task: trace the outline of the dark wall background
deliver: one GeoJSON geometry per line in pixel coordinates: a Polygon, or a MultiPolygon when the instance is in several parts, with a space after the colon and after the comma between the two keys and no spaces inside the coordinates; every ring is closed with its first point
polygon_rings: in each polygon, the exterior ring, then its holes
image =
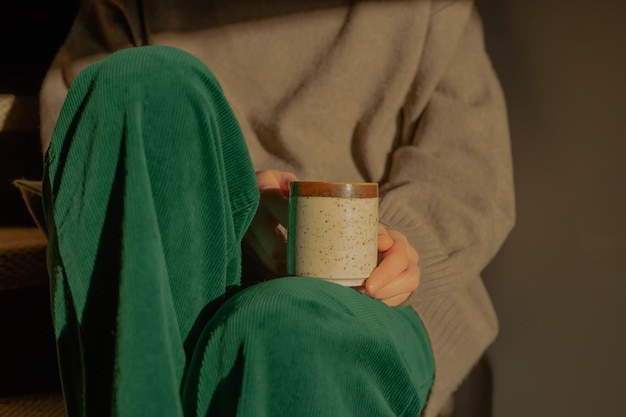
{"type": "Polygon", "coordinates": [[[37,95],[40,83],[58,47],[63,40],[70,26],[78,4],[79,0],[33,0],[29,1],[3,1],[0,5],[0,94],[10,94],[37,95]]]}
{"type": "Polygon", "coordinates": [[[494,417],[576,417],[624,415],[623,394],[626,372],[626,75],[626,2],[619,0],[480,0],[479,5],[485,21],[488,47],[508,98],[516,175],[518,221],[515,229],[499,255],[485,273],[485,278],[500,317],[501,333],[489,354],[494,372],[494,417]]]}
{"type": "Polygon", "coordinates": [[[56,51],[64,39],[77,9],[78,0],[34,0],[32,1],[2,1],[0,5],[0,94],[15,95],[17,100],[10,115],[11,120],[20,120],[19,126],[6,127],[0,134],[0,226],[35,226],[23,204],[19,193],[10,181],[17,178],[40,179],[42,168],[37,116],[38,111],[37,96],[46,71],[50,64],[56,51]]]}

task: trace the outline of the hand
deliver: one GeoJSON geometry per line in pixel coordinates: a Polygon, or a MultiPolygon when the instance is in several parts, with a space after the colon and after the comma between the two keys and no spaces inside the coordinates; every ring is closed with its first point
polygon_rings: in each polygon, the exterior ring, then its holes
{"type": "Polygon", "coordinates": [[[399,305],[408,299],[412,292],[416,290],[420,282],[419,254],[412,246],[401,232],[391,229],[379,224],[378,250],[379,254],[379,264],[366,280],[364,287],[365,293],[374,298],[379,299],[389,306],[395,306],[399,305]]]}
{"type": "Polygon", "coordinates": [[[288,221],[288,199],[290,182],[297,179],[295,175],[288,172],[273,170],[265,170],[256,172],[256,178],[260,196],[259,207],[243,239],[243,246],[248,253],[266,272],[275,277],[286,274],[286,236],[284,231],[288,221]]]}

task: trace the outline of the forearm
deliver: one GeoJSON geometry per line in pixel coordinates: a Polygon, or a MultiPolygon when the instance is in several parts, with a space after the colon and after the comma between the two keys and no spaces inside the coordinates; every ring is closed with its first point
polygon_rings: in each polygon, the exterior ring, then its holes
{"type": "Polygon", "coordinates": [[[514,224],[515,212],[511,150],[506,108],[502,90],[484,47],[481,22],[475,11],[468,15],[467,24],[462,33],[457,34],[454,48],[440,40],[448,35],[447,15],[463,13],[467,4],[459,2],[442,10],[433,18],[431,31],[442,33],[438,43],[427,46],[431,54],[430,68],[439,68],[443,76],[433,81],[420,72],[420,90],[412,92],[403,111],[404,119],[402,145],[393,154],[388,180],[381,186],[380,218],[382,222],[404,233],[420,254],[421,280],[419,287],[406,302],[416,310],[427,328],[435,359],[435,380],[424,417],[434,416],[496,336],[498,325],[496,314],[480,277],[482,270],[498,251],[514,224]]]}
{"type": "Polygon", "coordinates": [[[483,46],[482,30],[478,16],[473,15],[447,66],[447,70],[438,82],[423,111],[416,119],[413,132],[406,144],[395,151],[388,180],[381,188],[381,221],[403,232],[419,252],[423,269],[422,282],[410,301],[461,288],[466,285],[467,280],[478,275],[498,250],[513,226],[514,218],[514,199],[511,152],[506,107],[501,87],[483,46]]]}

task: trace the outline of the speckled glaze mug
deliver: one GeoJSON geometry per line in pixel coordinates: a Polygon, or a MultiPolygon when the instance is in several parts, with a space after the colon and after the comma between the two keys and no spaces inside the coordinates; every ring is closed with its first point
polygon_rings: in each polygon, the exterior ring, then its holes
{"type": "Polygon", "coordinates": [[[295,181],[290,185],[289,206],[289,219],[287,235],[288,254],[287,269],[289,274],[322,279],[347,286],[361,286],[377,265],[378,223],[378,183],[319,182],[295,181]]]}

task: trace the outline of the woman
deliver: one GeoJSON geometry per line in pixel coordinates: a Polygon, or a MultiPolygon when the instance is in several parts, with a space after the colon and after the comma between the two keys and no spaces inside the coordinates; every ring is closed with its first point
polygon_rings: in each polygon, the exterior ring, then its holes
{"type": "Polygon", "coordinates": [[[479,275],[513,226],[514,208],[510,150],[505,105],[500,86],[484,48],[480,20],[471,2],[406,1],[386,2],[155,2],[90,0],[84,3],[66,40],[47,75],[41,92],[43,145],[47,151],[44,184],[55,324],[65,397],[70,415],[417,415],[434,416],[495,337],[498,322],[479,275]],[[280,278],[284,243],[274,230],[284,220],[286,184],[292,180],[372,181],[381,184],[379,263],[361,292],[322,281],[296,277],[280,278]]]}

